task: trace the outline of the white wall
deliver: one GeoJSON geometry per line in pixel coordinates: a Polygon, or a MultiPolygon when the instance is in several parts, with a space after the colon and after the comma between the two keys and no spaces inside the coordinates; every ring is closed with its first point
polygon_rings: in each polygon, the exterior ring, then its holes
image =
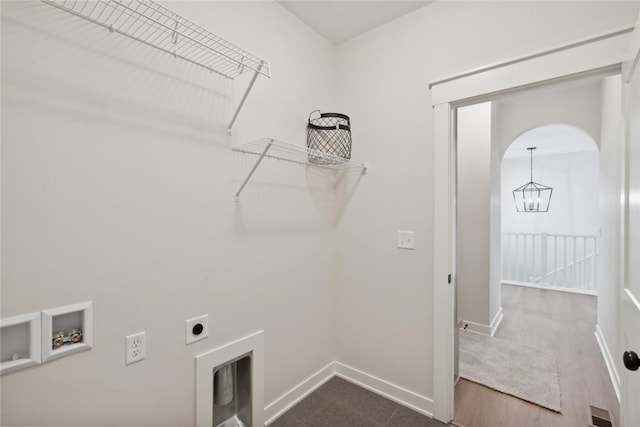
{"type": "Polygon", "coordinates": [[[617,320],[620,291],[622,286],[621,266],[621,215],[620,196],[623,184],[622,173],[624,165],[623,158],[623,140],[621,118],[622,105],[621,94],[621,80],[619,76],[613,76],[604,80],[602,84],[602,128],[600,162],[599,208],[601,229],[601,238],[599,244],[599,255],[597,267],[597,281],[601,285],[598,297],[598,326],[617,372],[622,368],[620,361],[621,347],[621,338],[618,334],[617,320]]]}
{"type": "Polygon", "coordinates": [[[488,102],[458,109],[457,118],[458,129],[457,138],[458,198],[457,261],[458,308],[460,317],[466,322],[471,322],[471,328],[486,333],[490,330],[491,322],[500,307],[500,181],[500,156],[499,141],[494,132],[498,129],[495,125],[497,114],[494,104],[488,102]]]}
{"type": "Polygon", "coordinates": [[[639,6],[631,2],[438,2],[335,48],[273,2],[174,2],[173,9],[273,63],[272,80],[260,79],[239,118],[230,142],[224,128],[247,79],[233,85],[127,40],[121,40],[60,13],[40,2],[2,3],[2,141],[3,317],[90,299],[95,303],[95,346],[94,350],[2,377],[2,424],[187,425],[193,424],[194,355],[263,327],[266,335],[266,403],[272,401],[334,358],[428,399],[432,391],[432,187],[432,115],[428,81],[558,45],[632,23],[639,6]],[[340,110],[353,116],[354,158],[371,161],[371,172],[352,190],[342,188],[334,199],[325,175],[278,163],[262,166],[236,205],[232,195],[254,159],[232,154],[230,145],[268,135],[303,143],[306,113],[317,108],[340,110]],[[206,312],[211,316],[211,338],[188,347],[183,346],[183,319],[206,312]],[[148,360],[124,367],[123,336],[141,330],[148,333],[148,360]],[[416,231],[416,251],[395,249],[395,233],[399,228],[416,231]]]}
{"type": "Polygon", "coordinates": [[[491,132],[490,173],[489,229],[490,227],[489,246],[490,261],[489,274],[490,291],[489,324],[492,335],[502,319],[502,300],[501,296],[502,284],[501,221],[501,167],[502,153],[500,145],[500,125],[499,127],[501,105],[492,102],[491,132]]]}
{"type": "Polygon", "coordinates": [[[428,82],[468,70],[559,45],[631,23],[637,14],[638,5],[634,3],[588,2],[436,2],[422,9],[338,46],[337,95],[341,110],[352,116],[354,141],[353,156],[370,161],[371,169],[354,194],[339,224],[336,247],[336,353],[339,360],[426,397],[433,397],[432,380],[433,327],[432,239],[433,235],[433,122],[428,82]],[[395,233],[399,228],[416,231],[416,251],[395,249],[395,233]]]}
{"type": "MultiPolygon", "coordinates": [[[[549,212],[542,214],[516,212],[511,191],[529,181],[530,158],[502,158],[502,187],[501,194],[502,232],[577,234],[594,235],[598,233],[598,196],[595,190],[598,184],[598,154],[596,150],[600,140],[601,97],[599,80],[595,79],[530,91],[525,94],[500,101],[499,129],[501,150],[503,155],[510,149],[515,149],[512,145],[519,137],[527,138],[527,131],[546,125],[559,124],[567,126],[567,131],[584,132],[591,137],[593,144],[589,153],[565,153],[557,156],[544,156],[541,149],[533,152],[533,167],[534,181],[554,188],[549,212]]],[[[536,142],[532,140],[530,144],[536,146],[548,141],[536,142]]]]}
{"type": "Polygon", "coordinates": [[[528,92],[524,95],[501,101],[500,126],[502,153],[506,151],[516,138],[530,130],[543,125],[560,123],[576,127],[588,133],[598,145],[600,136],[600,116],[601,112],[600,93],[600,86],[597,79],[592,82],[577,82],[571,83],[566,86],[554,86],[547,88],[543,88],[528,92]]]}
{"type": "Polygon", "coordinates": [[[2,318],[88,300],[94,301],[94,349],[2,377],[2,425],[123,425],[186,426],[194,424],[195,355],[260,329],[265,329],[267,405],[333,359],[333,257],[332,194],[324,191],[331,179],[294,164],[265,161],[236,204],[233,194],[256,158],[231,152],[231,145],[269,135],[304,145],[306,116],[314,108],[334,109],[334,47],[274,2],[174,2],[167,6],[273,64],[273,79],[259,78],[238,119],[233,137],[227,137],[226,126],[250,76],[230,82],[39,2],[2,2],[2,318]],[[143,330],[147,332],[147,359],[125,367],[124,336],[143,330]],[[184,343],[184,320],[205,313],[209,314],[210,338],[187,347],[184,343]]]}
{"type": "Polygon", "coordinates": [[[549,211],[545,213],[525,213],[516,211],[513,200],[512,190],[528,182],[530,178],[530,158],[510,158],[502,160],[502,232],[566,234],[589,235],[598,235],[600,222],[598,215],[598,201],[599,151],[590,151],[540,156],[533,156],[533,181],[552,187],[553,191],[549,211]]]}

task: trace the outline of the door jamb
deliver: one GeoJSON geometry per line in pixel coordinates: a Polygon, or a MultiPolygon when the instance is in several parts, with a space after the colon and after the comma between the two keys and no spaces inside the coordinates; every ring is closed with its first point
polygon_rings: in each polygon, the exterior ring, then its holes
{"type": "Polygon", "coordinates": [[[459,107],[493,99],[500,95],[597,75],[605,76],[620,73],[628,38],[634,28],[630,26],[542,52],[432,82],[428,85],[431,91],[434,122],[434,197],[433,284],[434,288],[433,311],[433,414],[436,419],[448,423],[454,419],[454,363],[455,301],[455,221],[456,207],[455,110],[459,107]],[[453,274],[453,282],[448,284],[448,274],[453,274]]]}

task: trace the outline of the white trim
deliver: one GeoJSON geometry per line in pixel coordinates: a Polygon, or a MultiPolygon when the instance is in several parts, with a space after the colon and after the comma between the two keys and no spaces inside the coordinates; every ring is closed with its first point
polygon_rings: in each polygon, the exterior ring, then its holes
{"type": "Polygon", "coordinates": [[[92,301],[89,301],[67,306],[54,308],[42,311],[41,318],[41,338],[42,360],[43,363],[78,352],[92,349],[93,345],[93,306],[92,301]],[[75,312],[80,312],[82,317],[82,341],[74,344],[66,344],[56,349],[52,349],[53,328],[54,318],[75,312]]]}
{"type": "Polygon", "coordinates": [[[441,84],[454,80],[456,80],[502,67],[513,64],[530,60],[539,57],[548,55],[551,53],[559,52],[604,39],[632,32],[634,28],[633,26],[625,26],[617,29],[607,31],[598,35],[579,40],[573,43],[565,44],[549,49],[543,51],[539,51],[532,54],[524,55],[509,60],[487,65],[447,77],[435,80],[429,83],[429,88],[441,84]]]}
{"type": "Polygon", "coordinates": [[[628,288],[625,288],[623,291],[625,295],[630,301],[634,306],[634,310],[640,311],[640,302],[628,288]]]}
{"type": "Polygon", "coordinates": [[[477,323],[465,320],[463,320],[463,325],[460,331],[467,331],[487,336],[491,335],[491,327],[487,325],[477,323]]]}
{"type": "Polygon", "coordinates": [[[602,71],[611,74],[619,73],[631,32],[627,31],[615,31],[608,35],[603,35],[589,41],[568,44],[563,49],[557,48],[518,60],[511,60],[471,73],[464,73],[461,77],[442,81],[431,85],[433,105],[452,103],[477,98],[499,93],[548,83],[558,79],[566,79],[602,71]]]}
{"type": "Polygon", "coordinates": [[[494,336],[495,332],[497,329],[503,318],[503,310],[501,306],[500,308],[489,325],[481,324],[466,320],[462,320],[462,327],[459,328],[463,331],[467,331],[483,335],[490,336],[494,336]]]}
{"type": "Polygon", "coordinates": [[[493,319],[490,326],[490,336],[494,336],[496,331],[500,324],[504,316],[503,315],[503,310],[502,306],[501,306],[496,314],[493,319]]]}
{"type": "Polygon", "coordinates": [[[41,361],[41,312],[32,313],[0,319],[0,329],[21,324],[27,324],[29,337],[28,339],[29,345],[29,352],[28,357],[24,357],[17,360],[9,360],[0,363],[0,373],[3,374],[16,370],[39,364],[41,361]]]}
{"type": "Polygon", "coordinates": [[[538,53],[536,57],[523,59],[519,62],[498,64],[489,70],[431,85],[431,98],[433,109],[434,136],[433,171],[434,231],[433,242],[433,317],[433,412],[436,419],[447,423],[453,419],[454,403],[454,380],[453,365],[454,361],[455,301],[453,297],[454,286],[447,283],[447,275],[453,273],[455,282],[455,256],[452,252],[455,233],[454,210],[456,197],[455,188],[455,158],[451,154],[455,149],[455,122],[452,118],[458,105],[493,99],[499,94],[547,85],[563,81],[569,81],[586,76],[614,74],[620,72],[630,34],[612,31],[610,37],[587,41],[565,45],[566,49],[552,49],[538,53]]]}
{"type": "Polygon", "coordinates": [[[264,332],[262,330],[237,340],[196,356],[196,426],[200,427],[211,426],[213,422],[213,369],[229,361],[250,353],[251,357],[252,403],[252,427],[264,427],[264,332]]]}
{"type": "Polygon", "coordinates": [[[620,403],[621,395],[620,387],[621,383],[619,375],[616,368],[615,363],[601,330],[597,324],[594,333],[609,373],[612,384],[619,404],[620,403]]]}
{"type": "Polygon", "coordinates": [[[629,83],[635,69],[640,62],[640,15],[634,29],[636,30],[633,32],[632,37],[629,44],[627,48],[627,58],[623,64],[622,71],[622,75],[624,83],[629,83]]]}
{"type": "Polygon", "coordinates": [[[274,422],[287,411],[329,380],[336,376],[404,406],[429,417],[433,417],[433,400],[392,383],[337,361],[333,361],[310,376],[265,407],[265,427],[274,422]]]}
{"type": "Polygon", "coordinates": [[[455,145],[453,139],[455,132],[455,120],[454,111],[449,104],[434,105],[434,152],[433,157],[434,183],[433,194],[434,200],[433,277],[434,290],[433,303],[433,413],[435,418],[446,423],[453,419],[454,399],[454,390],[452,381],[455,377],[454,368],[454,335],[456,320],[454,313],[456,277],[453,251],[455,242],[454,236],[455,216],[455,197],[451,197],[455,190],[455,145]],[[453,283],[448,282],[449,275],[453,276],[453,283]]]}
{"type": "Polygon", "coordinates": [[[357,369],[336,361],[335,366],[336,375],[346,380],[362,387],[393,401],[427,416],[433,417],[433,400],[425,396],[421,395],[357,369]]]}
{"type": "Polygon", "coordinates": [[[572,288],[550,285],[543,285],[525,282],[503,280],[502,284],[506,285],[515,286],[527,287],[531,288],[548,290],[562,292],[578,294],[594,296],[597,296],[597,291],[584,289],[572,288]]]}
{"type": "Polygon", "coordinates": [[[304,380],[287,392],[264,408],[266,422],[265,425],[273,423],[276,419],[333,377],[335,376],[335,362],[331,362],[304,380]]]}

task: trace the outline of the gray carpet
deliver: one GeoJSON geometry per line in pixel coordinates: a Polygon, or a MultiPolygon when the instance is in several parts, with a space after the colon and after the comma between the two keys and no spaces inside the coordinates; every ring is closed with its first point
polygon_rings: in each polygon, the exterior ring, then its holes
{"type": "Polygon", "coordinates": [[[561,412],[561,395],[559,383],[557,363],[554,355],[548,350],[471,332],[460,331],[460,376],[466,379],[486,386],[501,392],[520,398],[556,412],[561,412]]]}

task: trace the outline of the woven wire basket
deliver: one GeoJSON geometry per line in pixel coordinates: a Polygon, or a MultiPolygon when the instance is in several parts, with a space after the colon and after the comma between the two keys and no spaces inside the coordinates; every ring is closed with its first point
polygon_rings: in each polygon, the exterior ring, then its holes
{"type": "Polygon", "coordinates": [[[307,128],[307,147],[312,150],[330,155],[331,157],[316,156],[312,154],[307,155],[309,162],[319,164],[338,164],[342,162],[340,159],[350,160],[351,156],[351,137],[350,120],[349,116],[338,113],[321,113],[317,110],[310,113],[307,128]],[[319,116],[312,118],[313,114],[318,112],[319,116]]]}

